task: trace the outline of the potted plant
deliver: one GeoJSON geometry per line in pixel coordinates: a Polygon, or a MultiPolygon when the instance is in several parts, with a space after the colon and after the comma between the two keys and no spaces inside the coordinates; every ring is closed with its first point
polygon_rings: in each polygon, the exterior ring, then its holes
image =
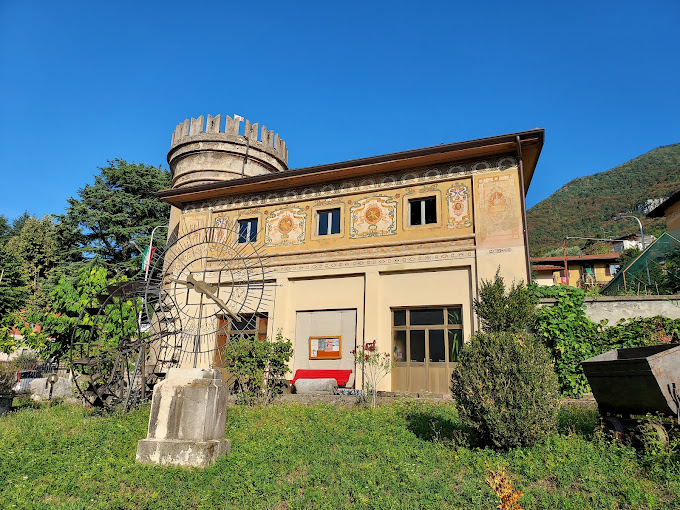
{"type": "Polygon", "coordinates": [[[14,369],[10,364],[4,363],[0,363],[0,416],[8,412],[12,404],[14,396],[14,392],[13,388],[16,382],[16,373],[14,369]]]}

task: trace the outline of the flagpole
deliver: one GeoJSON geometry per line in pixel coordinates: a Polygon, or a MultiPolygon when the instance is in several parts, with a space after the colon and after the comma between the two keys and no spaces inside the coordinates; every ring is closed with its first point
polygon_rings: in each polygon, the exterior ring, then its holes
{"type": "Polygon", "coordinates": [[[146,282],[148,279],[148,274],[151,263],[151,258],[153,246],[153,240],[156,229],[162,227],[168,228],[169,224],[164,225],[159,225],[153,228],[150,238],[149,246],[148,248],[150,256],[148,262],[146,260],[144,261],[146,266],[145,269],[145,274],[144,281],[146,282]]]}

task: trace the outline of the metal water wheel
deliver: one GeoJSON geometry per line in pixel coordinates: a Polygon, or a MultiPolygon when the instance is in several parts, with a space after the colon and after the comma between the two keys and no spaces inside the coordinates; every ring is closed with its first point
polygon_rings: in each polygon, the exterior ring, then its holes
{"type": "Polygon", "coordinates": [[[72,338],[69,359],[76,387],[86,402],[97,407],[126,410],[151,396],[154,385],[165,376],[168,368],[178,361],[159,339],[164,335],[175,335],[174,329],[181,321],[172,315],[173,307],[158,301],[158,290],[152,283],[141,281],[132,281],[108,287],[106,291],[96,297],[100,307],[85,308],[78,317],[72,338]]]}

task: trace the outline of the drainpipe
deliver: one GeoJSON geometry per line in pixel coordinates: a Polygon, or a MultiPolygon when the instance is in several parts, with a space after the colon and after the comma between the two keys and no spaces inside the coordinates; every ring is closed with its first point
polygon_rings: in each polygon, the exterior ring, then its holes
{"type": "Polygon", "coordinates": [[[524,238],[527,280],[527,285],[531,284],[532,280],[531,275],[531,262],[530,257],[528,235],[526,211],[525,192],[523,166],[522,153],[520,136],[518,134],[516,138],[518,163],[521,207],[522,211],[522,225],[524,238]]]}

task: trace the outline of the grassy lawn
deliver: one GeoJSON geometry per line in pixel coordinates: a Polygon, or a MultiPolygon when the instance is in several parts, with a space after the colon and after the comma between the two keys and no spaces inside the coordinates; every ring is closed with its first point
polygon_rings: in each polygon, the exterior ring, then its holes
{"type": "Polygon", "coordinates": [[[595,411],[575,408],[562,410],[560,431],[542,445],[502,452],[465,446],[465,435],[451,403],[397,402],[374,409],[289,404],[260,408],[229,408],[226,436],[233,441],[232,453],[204,471],[141,466],[134,464],[137,441],[146,437],[148,406],[124,416],[101,415],[77,406],[58,405],[36,409],[26,407],[0,419],[0,509],[13,508],[282,508],[495,508],[499,501],[484,482],[487,473],[486,462],[494,469],[505,465],[515,487],[522,490],[521,506],[526,509],[587,508],[680,508],[680,460],[662,455],[644,455],[631,448],[615,445],[594,432],[598,420],[595,411]]]}

